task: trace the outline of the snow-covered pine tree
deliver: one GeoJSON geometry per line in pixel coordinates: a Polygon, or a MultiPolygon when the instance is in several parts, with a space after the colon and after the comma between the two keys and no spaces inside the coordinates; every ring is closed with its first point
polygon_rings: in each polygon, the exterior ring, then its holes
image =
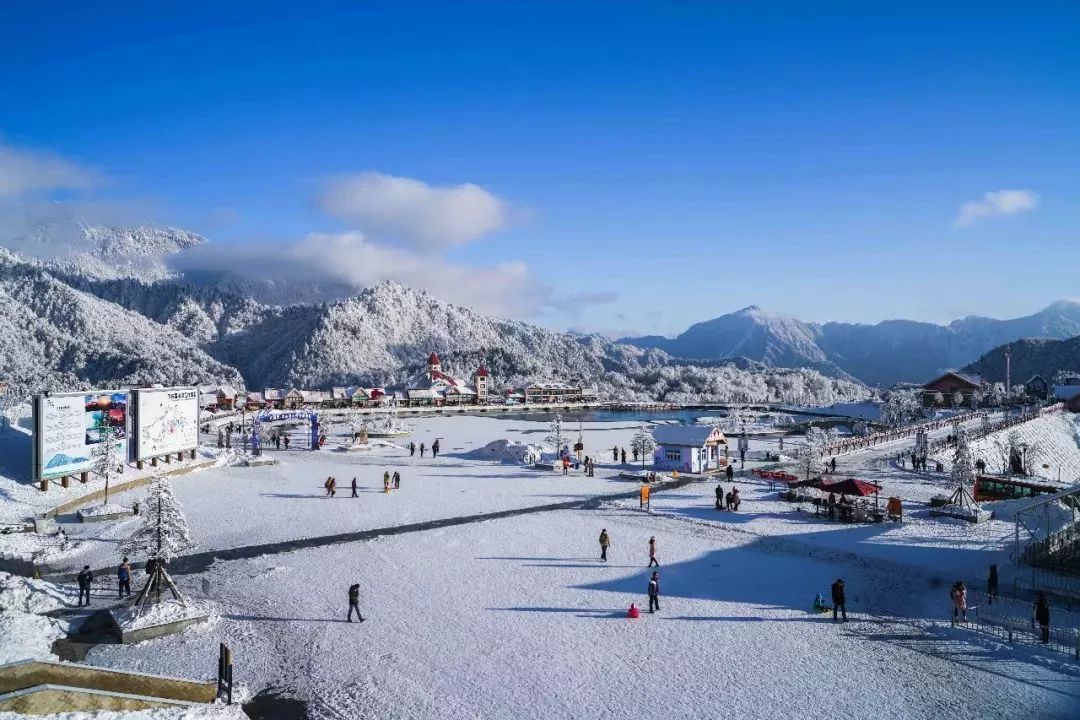
{"type": "Polygon", "coordinates": [[[945,401],[945,396],[941,391],[937,391],[933,396],[933,401],[935,406],[940,407],[944,405],[945,401]]]}
{"type": "Polygon", "coordinates": [[[103,505],[108,505],[109,486],[111,478],[115,476],[122,463],[122,459],[117,449],[118,429],[107,423],[101,427],[99,434],[100,440],[92,449],[93,463],[93,472],[105,480],[105,487],[103,505]]]}
{"type": "Polygon", "coordinates": [[[656,443],[646,425],[642,424],[637,432],[634,436],[631,442],[631,448],[641,456],[643,470],[645,467],[645,463],[646,457],[652,455],[656,447],[656,443]]]}
{"type": "Polygon", "coordinates": [[[951,396],[951,403],[954,409],[959,409],[962,404],[964,399],[964,395],[960,390],[956,390],[951,396]]]}
{"type": "Polygon", "coordinates": [[[567,436],[564,435],[563,426],[563,421],[561,415],[557,413],[550,424],[549,434],[545,439],[546,442],[554,447],[557,458],[561,458],[562,451],[568,440],[567,436]]]}
{"type": "Polygon", "coordinates": [[[957,445],[954,455],[950,477],[957,484],[965,487],[974,486],[976,475],[974,461],[967,441],[966,434],[961,430],[958,435],[957,445]]]}
{"type": "Polygon", "coordinates": [[[167,586],[183,605],[184,601],[165,571],[165,565],[183,552],[196,546],[191,539],[187,521],[167,479],[158,476],[151,484],[148,498],[142,505],[143,509],[140,513],[141,523],[133,535],[120,544],[119,551],[126,555],[146,557],[153,569],[146,585],[136,599],[135,604],[140,605],[152,595],[159,601],[163,586],[167,586]]]}
{"type": "Polygon", "coordinates": [[[811,475],[820,475],[824,470],[824,455],[828,440],[825,431],[818,427],[812,425],[806,432],[806,444],[802,451],[800,462],[806,473],[806,479],[810,479],[811,475]]]}

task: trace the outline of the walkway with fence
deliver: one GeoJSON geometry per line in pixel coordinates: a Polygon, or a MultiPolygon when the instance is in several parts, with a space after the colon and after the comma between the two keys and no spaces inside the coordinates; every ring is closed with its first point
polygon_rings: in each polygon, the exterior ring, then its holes
{"type": "Polygon", "coordinates": [[[1074,660],[1080,661],[1080,613],[1064,610],[1051,606],[1049,631],[1046,642],[1042,642],[1041,627],[1034,621],[1034,603],[1015,598],[1000,596],[992,598],[983,593],[968,592],[967,622],[958,626],[993,635],[1011,644],[1031,644],[1072,656],[1074,660]]]}

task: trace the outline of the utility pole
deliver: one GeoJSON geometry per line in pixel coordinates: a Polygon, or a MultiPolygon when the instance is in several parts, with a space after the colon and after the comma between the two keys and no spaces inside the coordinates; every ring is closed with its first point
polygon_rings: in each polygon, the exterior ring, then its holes
{"type": "Polygon", "coordinates": [[[1011,399],[1011,344],[1007,344],[1005,351],[1006,373],[1006,403],[1011,399]]]}

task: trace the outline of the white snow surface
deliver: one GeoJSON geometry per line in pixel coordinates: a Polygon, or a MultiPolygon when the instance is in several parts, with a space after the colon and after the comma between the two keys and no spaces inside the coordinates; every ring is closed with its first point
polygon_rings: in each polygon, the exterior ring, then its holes
{"type": "MultiPolygon", "coordinates": [[[[795,504],[779,501],[768,483],[737,479],[744,502],[738,514],[713,509],[713,481],[653,494],[651,514],[639,510],[637,499],[605,502],[598,508],[543,512],[305,549],[261,548],[257,545],[590,498],[628,490],[618,473],[641,467],[612,463],[611,447],[629,447],[638,422],[584,422],[585,452],[598,460],[596,477],[546,472],[471,456],[495,437],[524,446],[545,438],[550,423],[539,419],[455,416],[419,418],[413,437],[418,445],[439,438],[444,453],[434,460],[391,447],[372,455],[307,450],[267,451],[281,463],[269,468],[216,467],[172,480],[200,551],[257,546],[231,560],[218,559],[197,574],[171,574],[187,597],[212,604],[218,619],[139,646],[97,646],[87,658],[93,664],[175,676],[202,676],[224,641],[236,656],[237,681],[251,694],[273,686],[306,700],[312,717],[710,718],[720,715],[752,719],[801,717],[808,706],[825,717],[924,718],[971,714],[971,698],[978,698],[979,718],[1073,718],[1080,672],[1071,660],[947,627],[948,586],[959,578],[978,588],[990,563],[1004,564],[1013,526],[1004,518],[978,525],[930,517],[922,502],[949,486],[950,480],[897,469],[891,459],[911,441],[839,457],[837,476],[869,479],[905,499],[904,524],[848,525],[816,519],[795,504]],[[662,611],[632,622],[624,616],[631,601],[646,609],[647,539],[658,538],[662,611]],[[847,580],[851,622],[839,627],[808,609],[838,576],[847,580]],[[360,582],[364,624],[345,623],[346,589],[360,582]],[[608,563],[599,563],[596,539],[602,527],[612,536],[608,563]],[[382,493],[382,473],[402,472],[402,489],[382,493]],[[338,497],[327,498],[321,484],[330,474],[338,479],[338,497]],[[357,476],[361,496],[351,499],[348,484],[357,476]]],[[[118,523],[105,528],[68,526],[77,549],[66,556],[67,567],[115,567],[117,542],[134,524],[118,523]]],[[[1047,425],[1066,453],[1072,424],[1047,425]]],[[[777,449],[776,439],[754,437],[750,453],[777,449]]],[[[1007,516],[1016,503],[1001,504],[1000,513],[1007,516]]]]}

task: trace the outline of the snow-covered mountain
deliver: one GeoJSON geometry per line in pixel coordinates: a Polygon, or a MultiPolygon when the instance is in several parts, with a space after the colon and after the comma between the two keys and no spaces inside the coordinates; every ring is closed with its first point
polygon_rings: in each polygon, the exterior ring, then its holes
{"type": "MultiPolygon", "coordinates": [[[[3,380],[18,388],[62,387],[83,383],[242,383],[255,388],[271,386],[324,387],[341,384],[401,385],[421,370],[430,351],[438,351],[451,371],[466,377],[482,363],[490,369],[499,388],[547,379],[583,382],[610,399],[690,401],[765,400],[823,404],[866,397],[868,389],[838,372],[833,380],[811,369],[780,369],[742,360],[693,362],[675,359],[665,352],[611,342],[599,336],[555,332],[521,322],[493,319],[473,309],[456,306],[390,281],[333,302],[294,302],[299,298],[341,293],[345,288],[306,287],[301,277],[297,287],[252,287],[244,283],[176,272],[175,258],[202,251],[203,237],[180,230],[148,227],[126,228],[94,226],[70,216],[35,225],[11,242],[34,259],[5,251],[0,259],[0,297],[10,309],[0,350],[3,380]],[[279,301],[273,304],[259,302],[265,290],[279,301]]],[[[746,337],[741,356],[765,347],[764,356],[773,365],[812,363],[783,349],[800,338],[798,325],[780,326],[777,339],[746,337]]],[[[764,318],[765,314],[749,308],[747,314],[764,318]]]]}
{"type": "Polygon", "coordinates": [[[266,315],[264,321],[227,336],[207,348],[214,356],[239,368],[251,386],[321,387],[357,383],[397,386],[421,370],[430,352],[437,351],[450,372],[465,376],[484,363],[496,378],[496,386],[511,386],[543,379],[578,380],[594,386],[608,398],[661,399],[676,401],[785,399],[795,402],[826,402],[829,398],[866,396],[867,388],[846,379],[829,379],[812,370],[742,369],[733,364],[694,364],[677,361],[664,352],[614,343],[596,335],[581,336],[557,332],[516,321],[494,319],[472,309],[456,306],[393,282],[384,282],[349,299],[327,305],[295,307],[266,315]]]}
{"type": "MultiPolygon", "coordinates": [[[[1035,375],[1040,375],[1053,385],[1060,373],[1076,374],[1080,372],[1080,336],[1060,340],[1042,338],[1021,340],[1008,345],[1011,349],[1011,379],[1014,384],[1025,382],[1035,375]]],[[[1004,382],[1006,378],[1005,345],[994,348],[963,369],[968,372],[979,373],[985,379],[992,382],[1004,382]]]]}
{"type": "Polygon", "coordinates": [[[829,375],[853,376],[868,384],[890,385],[898,381],[923,382],[946,369],[965,365],[997,345],[1024,337],[1066,338],[1080,334],[1080,302],[1060,301],[1033,315],[1007,320],[970,316],[945,325],[904,320],[890,320],[873,325],[831,322],[823,324],[807,323],[791,317],[763,311],[754,306],[695,325],[674,338],[656,337],[626,338],[621,341],[643,347],[661,348],[679,358],[720,359],[741,355],[769,366],[799,366],[816,368],[829,375]]]}
{"type": "Polygon", "coordinates": [[[0,304],[5,310],[0,316],[0,378],[16,395],[44,389],[69,389],[94,385],[216,383],[240,383],[240,373],[211,358],[199,345],[179,332],[60,281],[39,263],[26,262],[0,247],[0,304]]]}
{"type": "Polygon", "coordinates": [[[483,362],[492,372],[497,388],[548,379],[581,381],[613,399],[688,401],[765,400],[823,404],[866,397],[868,390],[855,381],[827,378],[813,370],[769,368],[745,361],[693,363],[677,360],[663,352],[613,343],[599,336],[555,332],[520,322],[494,319],[390,281],[339,302],[278,307],[212,287],[199,287],[174,276],[151,282],[126,277],[103,279],[45,261],[24,259],[0,249],[0,302],[10,309],[4,319],[0,350],[0,379],[21,391],[100,384],[228,382],[258,388],[269,386],[323,387],[357,383],[396,386],[420,371],[430,351],[438,351],[451,372],[467,376],[483,362]]]}
{"type": "Polygon", "coordinates": [[[179,252],[204,245],[207,240],[198,234],[177,228],[146,225],[131,227],[92,224],[72,213],[58,212],[33,215],[22,220],[14,233],[3,237],[3,245],[25,257],[33,257],[70,274],[95,278],[139,277],[145,280],[161,279],[173,275],[163,260],[179,252]]]}

